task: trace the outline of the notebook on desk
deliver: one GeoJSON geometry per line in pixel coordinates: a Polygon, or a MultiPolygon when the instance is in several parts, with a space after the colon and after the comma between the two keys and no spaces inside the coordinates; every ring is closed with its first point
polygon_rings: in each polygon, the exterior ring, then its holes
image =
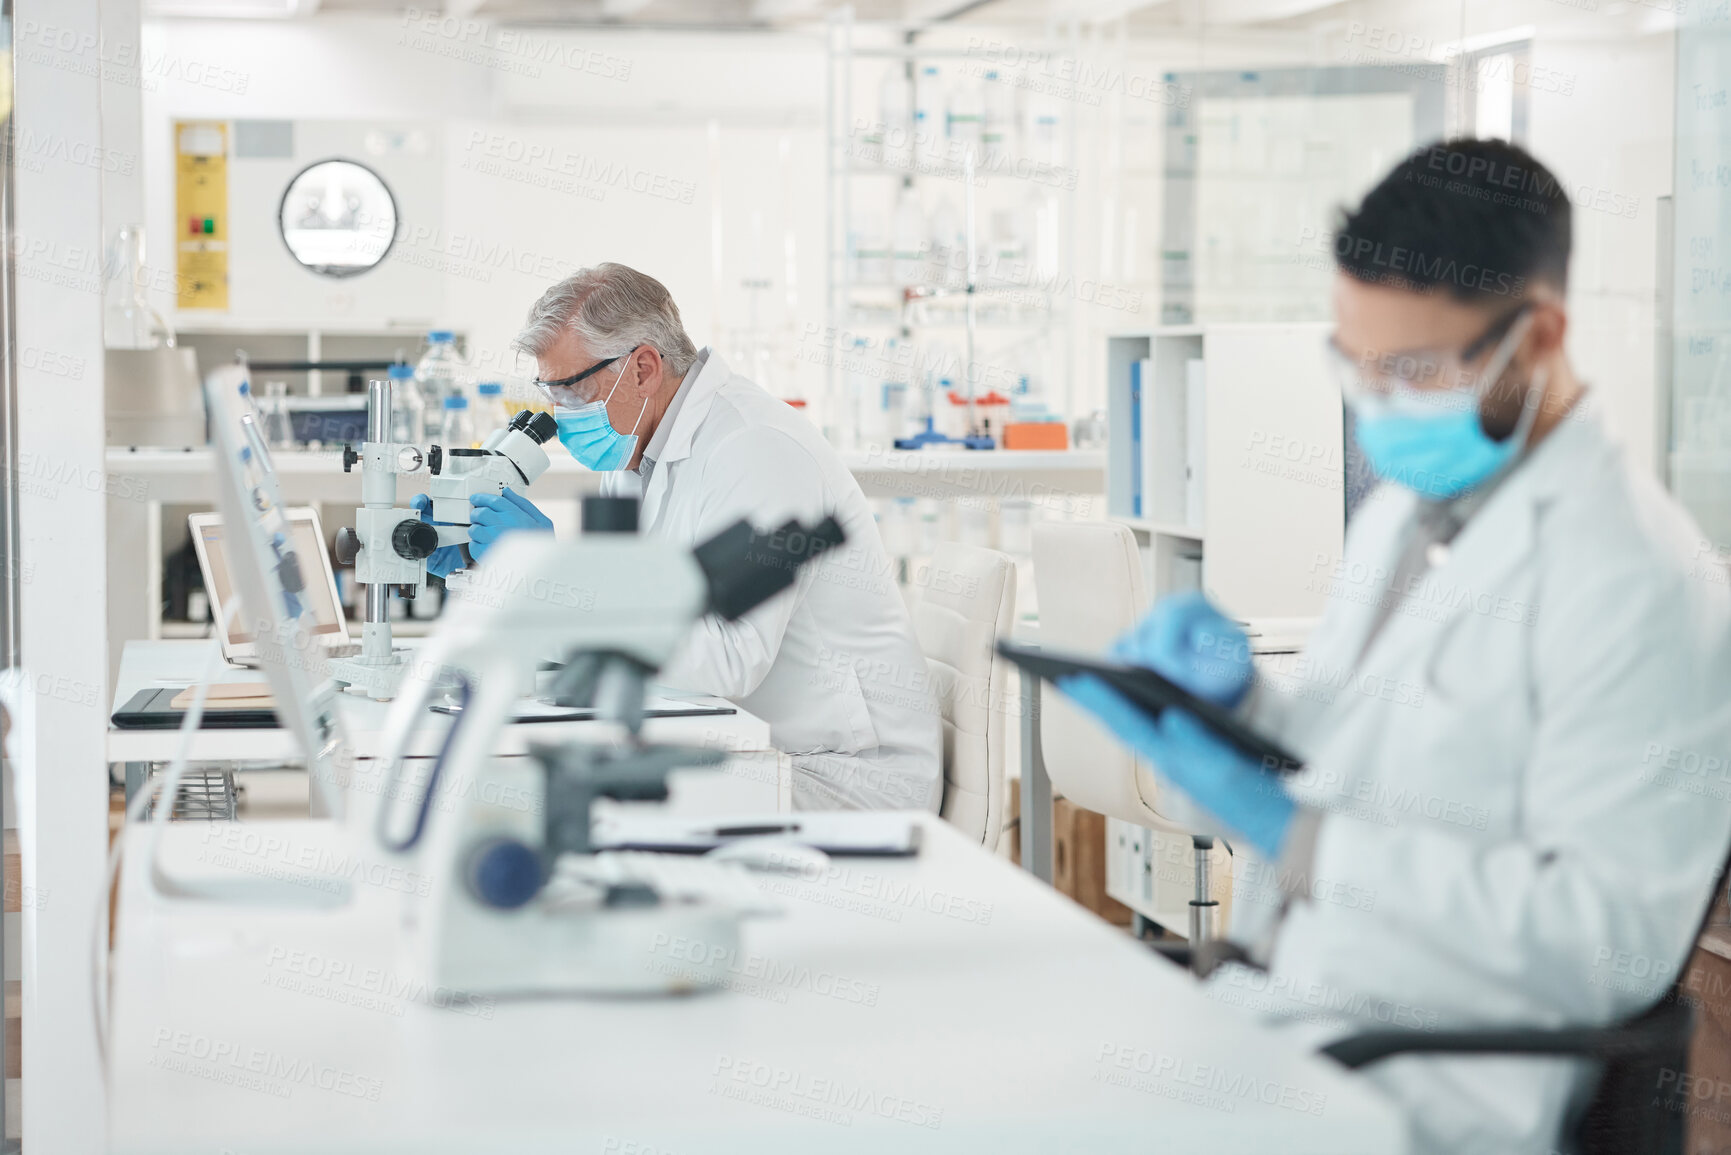
{"type": "MultiPolygon", "coordinates": [[[[121,729],[150,730],[172,730],[182,725],[186,712],[185,697],[189,691],[184,687],[171,686],[140,690],[110,717],[112,724],[121,729]]],[[[200,729],[273,729],[281,726],[271,698],[255,696],[225,697],[214,694],[206,703],[200,729]]],[[[268,685],[260,684],[258,688],[269,690],[268,685]]]]}

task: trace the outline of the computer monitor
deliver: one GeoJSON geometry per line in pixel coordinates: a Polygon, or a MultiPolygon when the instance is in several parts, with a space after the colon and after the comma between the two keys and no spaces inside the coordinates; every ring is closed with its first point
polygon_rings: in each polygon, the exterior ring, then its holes
{"type": "MultiPolygon", "coordinates": [[[[339,602],[335,577],[316,508],[292,507],[284,511],[292,529],[295,556],[302,561],[306,587],[300,596],[305,610],[312,615],[311,634],[328,648],[350,643],[346,617],[339,602]]],[[[225,621],[225,608],[234,597],[222,514],[200,513],[189,516],[188,525],[210,603],[214,623],[225,621]]],[[[249,624],[238,614],[220,637],[224,659],[233,664],[256,665],[256,648],[249,624]]]]}
{"type": "MultiPolygon", "coordinates": [[[[307,759],[314,815],[341,817],[344,798],[333,767],[346,756],[345,738],[337,710],[338,688],[329,676],[317,605],[324,596],[318,588],[329,568],[321,537],[315,533],[310,550],[283,503],[269,451],[254,418],[248,370],[240,363],[215,369],[205,380],[220,511],[224,528],[227,579],[240,599],[235,615],[241,635],[249,637],[257,665],[267,674],[279,719],[297,738],[307,759]]],[[[335,613],[334,581],[327,592],[335,613]]]]}

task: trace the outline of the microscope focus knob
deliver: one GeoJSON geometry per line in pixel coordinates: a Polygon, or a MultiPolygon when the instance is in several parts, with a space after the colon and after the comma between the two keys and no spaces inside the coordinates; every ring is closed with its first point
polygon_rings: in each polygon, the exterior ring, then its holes
{"type": "Polygon", "coordinates": [[[431,524],[415,519],[406,519],[393,528],[391,540],[392,547],[399,556],[409,560],[419,560],[431,556],[438,548],[438,532],[431,524]]]}
{"type": "Polygon", "coordinates": [[[346,566],[354,564],[360,550],[360,540],[351,527],[342,527],[337,530],[333,543],[333,551],[337,564],[346,566]]]}
{"type": "Polygon", "coordinates": [[[510,910],[523,906],[539,892],[545,879],[540,859],[532,849],[516,839],[501,836],[487,839],[476,845],[469,853],[464,874],[466,887],[470,895],[481,904],[498,909],[510,910]]]}

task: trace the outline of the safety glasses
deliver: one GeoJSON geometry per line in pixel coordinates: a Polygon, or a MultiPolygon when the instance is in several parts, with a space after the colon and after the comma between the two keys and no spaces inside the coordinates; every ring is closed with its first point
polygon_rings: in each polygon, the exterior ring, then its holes
{"type": "MultiPolygon", "coordinates": [[[[1470,369],[1486,352],[1510,335],[1532,306],[1525,303],[1499,317],[1481,335],[1459,350],[1420,350],[1353,356],[1341,348],[1335,335],[1327,337],[1327,354],[1342,388],[1342,393],[1349,401],[1369,397],[1388,397],[1477,387],[1480,375],[1470,369]]],[[[1499,375],[1507,363],[1497,366],[1499,375]]]]}
{"type": "Polygon", "coordinates": [[[585,403],[577,394],[575,386],[583,380],[634,353],[639,346],[635,346],[626,353],[601,360],[583,371],[564,378],[552,380],[543,380],[537,377],[533,383],[556,405],[574,407],[585,403]]]}

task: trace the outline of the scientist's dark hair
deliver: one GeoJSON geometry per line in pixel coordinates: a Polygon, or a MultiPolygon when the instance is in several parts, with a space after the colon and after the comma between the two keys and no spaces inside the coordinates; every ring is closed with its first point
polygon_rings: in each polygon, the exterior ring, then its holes
{"type": "Polygon", "coordinates": [[[1535,281],[1565,292],[1571,244],[1571,203],[1567,191],[1553,173],[1519,146],[1495,139],[1462,138],[1421,147],[1403,160],[1365,196],[1356,210],[1340,210],[1332,242],[1337,269],[1361,281],[1425,292],[1440,290],[1458,300],[1480,304],[1523,295],[1535,281]]]}

